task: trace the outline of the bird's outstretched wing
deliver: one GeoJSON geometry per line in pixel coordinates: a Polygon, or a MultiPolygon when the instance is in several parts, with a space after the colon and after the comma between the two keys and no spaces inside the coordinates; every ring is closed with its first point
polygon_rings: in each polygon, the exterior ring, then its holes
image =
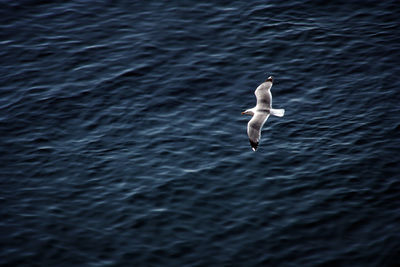
{"type": "Polygon", "coordinates": [[[269,113],[263,112],[256,112],[250,121],[248,122],[247,131],[250,143],[253,150],[255,152],[257,148],[261,137],[261,130],[264,124],[268,118],[269,117],[269,113]]]}
{"type": "Polygon", "coordinates": [[[272,86],[272,82],[268,81],[267,81],[259,85],[255,91],[255,93],[257,100],[257,106],[256,104],[257,109],[264,109],[271,108],[272,104],[272,96],[270,90],[272,86]]]}

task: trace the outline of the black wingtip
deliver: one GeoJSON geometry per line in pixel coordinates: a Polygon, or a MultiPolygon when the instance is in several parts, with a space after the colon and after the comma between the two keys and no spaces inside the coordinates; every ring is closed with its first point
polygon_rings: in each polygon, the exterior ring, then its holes
{"type": "Polygon", "coordinates": [[[255,150],[256,152],[259,143],[257,142],[253,142],[253,141],[249,139],[251,146],[254,152],[255,150]]]}

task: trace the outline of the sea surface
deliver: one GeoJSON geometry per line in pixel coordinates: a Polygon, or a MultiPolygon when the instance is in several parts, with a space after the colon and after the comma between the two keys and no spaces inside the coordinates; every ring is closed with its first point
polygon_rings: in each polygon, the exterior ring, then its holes
{"type": "Polygon", "coordinates": [[[25,1],[0,0],[0,265],[5,266],[396,266],[400,261],[400,7],[397,1],[25,1]],[[242,116],[241,112],[255,105],[254,89],[270,75],[276,77],[272,90],[274,108],[285,108],[284,118],[270,117],[264,127],[259,148],[255,153],[251,149],[246,132],[249,116],[242,116]]]}

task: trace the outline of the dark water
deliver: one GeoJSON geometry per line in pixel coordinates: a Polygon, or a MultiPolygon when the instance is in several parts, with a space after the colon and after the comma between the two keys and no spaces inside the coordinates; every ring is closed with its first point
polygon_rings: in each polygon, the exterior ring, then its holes
{"type": "Polygon", "coordinates": [[[0,219],[0,265],[69,266],[73,265],[90,266],[316,266],[394,266],[400,262],[400,25],[398,1],[375,1],[352,4],[348,2],[315,4],[310,1],[285,1],[270,3],[251,1],[227,1],[216,4],[194,1],[75,1],[0,1],[0,96],[0,219]],[[239,113],[255,104],[254,89],[269,75],[276,76],[273,88],[274,108],[286,108],[285,118],[271,117],[265,125],[259,151],[251,151],[246,132],[247,118],[239,113]]]}

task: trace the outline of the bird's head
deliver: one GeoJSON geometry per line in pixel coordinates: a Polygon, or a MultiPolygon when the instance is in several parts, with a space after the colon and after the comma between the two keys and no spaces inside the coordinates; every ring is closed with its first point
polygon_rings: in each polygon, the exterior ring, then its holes
{"type": "Polygon", "coordinates": [[[266,80],[265,82],[269,82],[273,83],[274,77],[273,76],[269,76],[266,80]]]}
{"type": "Polygon", "coordinates": [[[245,115],[249,115],[253,116],[254,115],[254,111],[251,109],[249,109],[244,111],[240,114],[245,115]]]}

